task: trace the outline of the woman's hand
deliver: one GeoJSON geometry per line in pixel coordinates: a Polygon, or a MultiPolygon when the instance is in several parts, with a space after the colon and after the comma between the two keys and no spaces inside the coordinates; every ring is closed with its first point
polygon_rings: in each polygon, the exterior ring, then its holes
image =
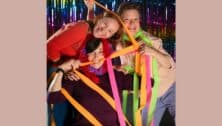
{"type": "Polygon", "coordinates": [[[84,0],[84,2],[87,7],[89,11],[93,10],[94,4],[94,0],[84,0]]]}
{"type": "Polygon", "coordinates": [[[72,59],[64,63],[57,67],[59,68],[63,70],[64,70],[65,73],[72,70],[78,69],[80,65],[80,62],[81,61],[72,59]]]}
{"type": "Polygon", "coordinates": [[[72,71],[69,72],[65,74],[65,79],[70,79],[68,80],[75,81],[73,80],[77,81],[80,80],[79,76],[78,76],[72,71]]]}

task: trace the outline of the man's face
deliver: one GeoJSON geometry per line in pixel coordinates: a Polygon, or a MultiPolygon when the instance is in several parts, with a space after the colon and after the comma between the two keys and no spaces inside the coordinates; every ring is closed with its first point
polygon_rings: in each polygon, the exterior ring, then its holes
{"type": "Polygon", "coordinates": [[[101,60],[104,58],[103,50],[102,41],[97,48],[98,49],[96,49],[92,52],[87,54],[88,56],[88,60],[91,62],[93,62],[93,64],[91,64],[91,66],[97,69],[101,67],[103,65],[104,61],[105,60],[101,60]]]}
{"type": "Polygon", "coordinates": [[[122,13],[121,17],[126,26],[129,30],[133,36],[139,31],[140,27],[140,16],[137,10],[135,9],[128,9],[130,10],[126,10],[122,13]]]}
{"type": "Polygon", "coordinates": [[[93,28],[93,33],[94,37],[99,38],[104,38],[106,39],[111,37],[118,31],[119,27],[120,27],[118,23],[115,19],[107,17],[103,17],[102,19],[99,19],[95,25],[94,30],[93,28]]]}

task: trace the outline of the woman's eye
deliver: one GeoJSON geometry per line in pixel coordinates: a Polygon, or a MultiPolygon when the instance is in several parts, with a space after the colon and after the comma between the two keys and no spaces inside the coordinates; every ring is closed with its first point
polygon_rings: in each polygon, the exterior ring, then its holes
{"type": "Polygon", "coordinates": [[[108,27],[108,24],[104,22],[105,27],[108,27]]]}

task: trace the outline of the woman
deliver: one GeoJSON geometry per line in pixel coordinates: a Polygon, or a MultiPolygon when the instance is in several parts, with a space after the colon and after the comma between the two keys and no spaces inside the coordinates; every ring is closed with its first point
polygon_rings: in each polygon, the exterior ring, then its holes
{"type": "Polygon", "coordinates": [[[48,59],[54,62],[56,62],[60,60],[61,56],[65,56],[72,57],[78,55],[79,51],[82,46],[84,42],[88,40],[93,36],[96,38],[101,38],[106,39],[113,38],[118,38],[118,37],[121,32],[121,24],[116,17],[110,14],[104,14],[106,15],[98,16],[93,22],[81,21],[76,23],[72,23],[68,24],[63,27],[51,37],[48,39],[47,46],[47,55],[48,59]]]}
{"type": "MultiPolygon", "coordinates": [[[[84,49],[82,50],[79,59],[81,60],[76,60],[72,59],[58,66],[58,76],[53,87],[49,96],[48,102],[54,104],[58,104],[66,101],[65,97],[60,93],[61,87],[65,88],[69,93],[71,95],[84,107],[100,121],[103,125],[108,126],[119,126],[119,124],[116,112],[103,98],[91,89],[85,85],[83,81],[80,80],[76,81],[65,80],[63,77],[64,73],[66,73],[74,69],[78,69],[84,74],[85,74],[101,88],[111,96],[112,96],[112,90],[109,83],[109,79],[105,61],[100,59],[108,57],[111,52],[111,49],[108,42],[104,38],[103,40],[97,39],[92,39],[92,41],[87,42],[84,49]],[[94,63],[84,68],[79,67],[80,62],[84,62],[90,61],[94,63]]],[[[124,89],[132,89],[132,79],[133,79],[132,75],[126,75],[121,72],[114,71],[118,88],[120,93],[124,89]]],[[[83,117],[79,112],[75,111],[74,117],[69,125],[74,126],[87,126],[91,125],[88,120],[83,117]]]]}

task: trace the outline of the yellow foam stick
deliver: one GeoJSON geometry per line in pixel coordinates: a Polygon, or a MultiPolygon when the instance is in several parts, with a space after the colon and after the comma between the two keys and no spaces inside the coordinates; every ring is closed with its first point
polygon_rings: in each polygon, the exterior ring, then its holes
{"type": "Polygon", "coordinates": [[[74,99],[70,96],[68,92],[63,88],[62,87],[61,92],[65,97],[78,111],[87,119],[88,119],[88,121],[92,124],[96,126],[102,126],[102,124],[89,112],[81,105],[74,99]]]}
{"type": "Polygon", "coordinates": [[[136,115],[136,126],[142,126],[142,117],[141,110],[145,107],[146,103],[146,98],[147,98],[146,94],[147,96],[146,89],[146,67],[147,67],[145,63],[144,58],[142,58],[141,69],[141,85],[140,96],[141,94],[140,99],[140,108],[137,110],[136,115]]]}
{"type": "Polygon", "coordinates": [[[129,46],[123,49],[113,52],[110,56],[111,59],[119,56],[122,55],[135,51],[137,48],[135,46],[131,45],[132,46],[129,46]]]}
{"type": "Polygon", "coordinates": [[[140,74],[140,56],[139,52],[136,52],[135,59],[135,72],[138,74],[140,74]]]}

